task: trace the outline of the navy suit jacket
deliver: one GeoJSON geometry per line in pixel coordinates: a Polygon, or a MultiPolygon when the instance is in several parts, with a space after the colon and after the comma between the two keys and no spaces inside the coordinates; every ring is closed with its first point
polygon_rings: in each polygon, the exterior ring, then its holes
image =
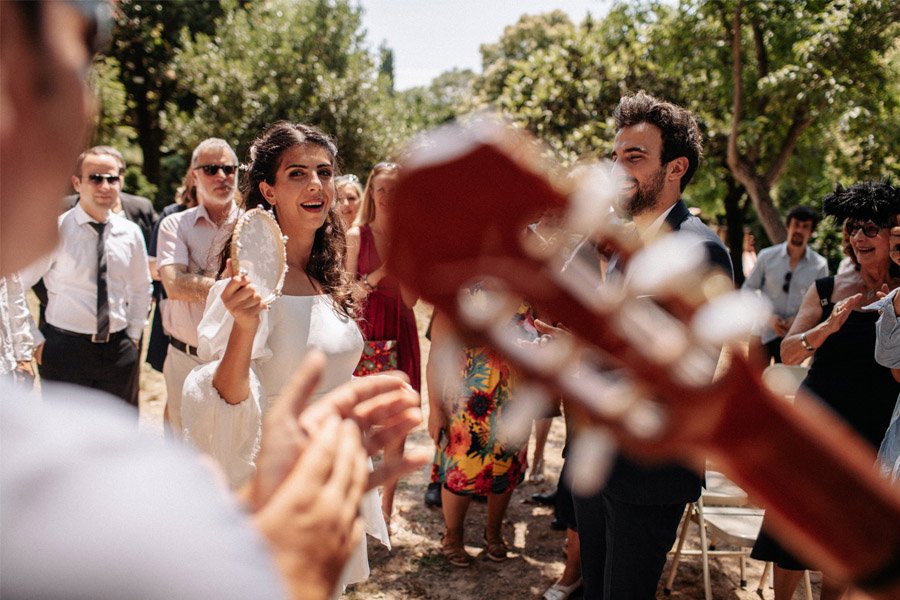
{"type": "MultiPolygon", "coordinates": [[[[648,466],[631,460],[620,453],[616,460],[610,477],[603,492],[614,499],[631,504],[646,505],[683,504],[697,500],[700,495],[703,478],[699,474],[674,464],[648,466]]],[[[703,238],[703,244],[707,251],[707,259],[710,265],[720,268],[733,279],[733,269],[729,254],[721,240],[699,219],[690,214],[683,201],[679,200],[666,218],[667,225],[674,231],[688,231],[703,238]]]]}

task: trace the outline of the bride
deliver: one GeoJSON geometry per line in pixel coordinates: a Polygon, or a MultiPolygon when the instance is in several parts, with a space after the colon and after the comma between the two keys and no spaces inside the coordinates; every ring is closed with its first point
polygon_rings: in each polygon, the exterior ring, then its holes
{"type": "MultiPolygon", "coordinates": [[[[214,361],[194,370],[185,382],[184,436],[219,461],[234,489],[240,487],[253,475],[259,446],[261,415],[278,401],[297,366],[308,351],[315,347],[327,355],[327,365],[315,398],[350,380],[361,353],[364,341],[353,318],[356,307],[351,294],[350,279],[342,265],[345,243],[341,217],[334,211],[336,145],[326,134],[308,125],[279,122],[268,129],[251,145],[249,170],[242,186],[244,210],[260,207],[273,210],[286,239],[287,270],[282,295],[267,307],[245,274],[233,274],[229,259],[222,278],[211,290],[198,332],[200,356],[214,361]]],[[[388,533],[381,512],[377,492],[371,490],[363,499],[361,510],[368,533],[389,547],[388,533]]],[[[365,538],[339,578],[342,586],[366,579],[369,575],[365,538]]]]}

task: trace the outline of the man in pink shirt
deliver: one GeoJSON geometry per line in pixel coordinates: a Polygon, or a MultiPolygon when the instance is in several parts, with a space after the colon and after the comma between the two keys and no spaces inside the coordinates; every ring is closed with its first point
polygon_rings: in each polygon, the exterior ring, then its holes
{"type": "Polygon", "coordinates": [[[166,217],[160,224],[157,250],[157,266],[168,297],[163,307],[163,327],[171,339],[163,369],[167,390],[166,420],[175,436],[181,436],[181,399],[183,382],[190,370],[202,363],[197,354],[197,328],[202,317],[207,296],[219,270],[221,253],[229,239],[238,210],[235,201],[238,178],[237,172],[238,160],[232,148],[223,139],[209,138],[200,143],[192,154],[190,175],[196,185],[198,206],[166,217]]]}

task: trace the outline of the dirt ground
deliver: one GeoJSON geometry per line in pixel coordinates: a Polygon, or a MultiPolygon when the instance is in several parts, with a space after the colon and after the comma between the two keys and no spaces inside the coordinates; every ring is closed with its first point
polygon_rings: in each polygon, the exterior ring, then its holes
{"type": "MultiPolygon", "coordinates": [[[[343,597],[348,600],[426,599],[441,600],[473,599],[478,600],[540,598],[544,590],[553,583],[563,570],[565,533],[551,530],[552,510],[530,502],[531,494],[550,490],[555,483],[562,463],[561,452],[564,441],[564,425],[561,418],[555,418],[545,452],[545,482],[538,485],[525,483],[513,493],[504,528],[504,535],[510,548],[510,559],[498,564],[480,556],[468,569],[453,568],[440,555],[440,538],[444,523],[440,511],[426,508],[422,501],[431,468],[410,475],[399,484],[395,502],[395,521],[398,532],[392,537],[393,547],[390,551],[370,539],[370,562],[372,575],[366,582],[352,586],[343,597]]],[[[738,558],[722,557],[710,559],[712,598],[726,600],[759,600],[756,589],[764,567],[760,562],[747,559],[747,589],[741,589],[738,558]]],[[[162,375],[144,363],[141,384],[141,428],[161,436],[165,391],[162,375]]],[[[681,561],[671,596],[664,596],[660,582],[657,598],[704,598],[701,561],[699,557],[686,557],[681,561]]],[[[470,554],[478,556],[484,547],[481,541],[486,515],[484,504],[472,503],[466,522],[465,544],[470,554]]],[[[424,424],[412,432],[407,442],[407,448],[432,450],[433,446],[424,424]]],[[[425,332],[431,309],[420,303],[416,309],[420,332],[425,332]]],[[[696,548],[699,537],[693,524],[686,547],[696,548]]],[[[819,573],[812,573],[814,597],[818,597],[820,582],[819,573]]],[[[431,344],[421,337],[423,368],[431,344]]],[[[772,591],[767,587],[762,597],[772,599],[772,591]]],[[[422,399],[427,423],[427,397],[422,399]]],[[[794,598],[804,598],[802,585],[794,598]]]]}

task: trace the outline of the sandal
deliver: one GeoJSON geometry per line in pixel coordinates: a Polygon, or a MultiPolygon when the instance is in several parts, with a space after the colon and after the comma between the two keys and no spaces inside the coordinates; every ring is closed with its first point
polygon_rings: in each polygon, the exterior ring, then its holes
{"type": "Polygon", "coordinates": [[[508,559],[508,548],[502,537],[490,541],[485,533],[484,540],[486,545],[486,549],[485,553],[487,558],[495,562],[502,562],[508,559]]]}
{"type": "Polygon", "coordinates": [[[465,551],[464,545],[461,540],[456,543],[451,543],[448,539],[446,531],[441,540],[442,547],[440,551],[448,563],[456,567],[463,568],[469,567],[472,561],[472,557],[465,551]]]}
{"type": "Polygon", "coordinates": [[[545,591],[542,597],[542,600],[567,600],[576,590],[582,586],[582,580],[580,577],[576,582],[569,586],[564,586],[558,583],[555,583],[545,591]]]}
{"type": "Polygon", "coordinates": [[[543,460],[539,460],[534,462],[530,471],[528,479],[530,483],[539,483],[543,482],[545,478],[543,473],[544,467],[543,460]]]}

